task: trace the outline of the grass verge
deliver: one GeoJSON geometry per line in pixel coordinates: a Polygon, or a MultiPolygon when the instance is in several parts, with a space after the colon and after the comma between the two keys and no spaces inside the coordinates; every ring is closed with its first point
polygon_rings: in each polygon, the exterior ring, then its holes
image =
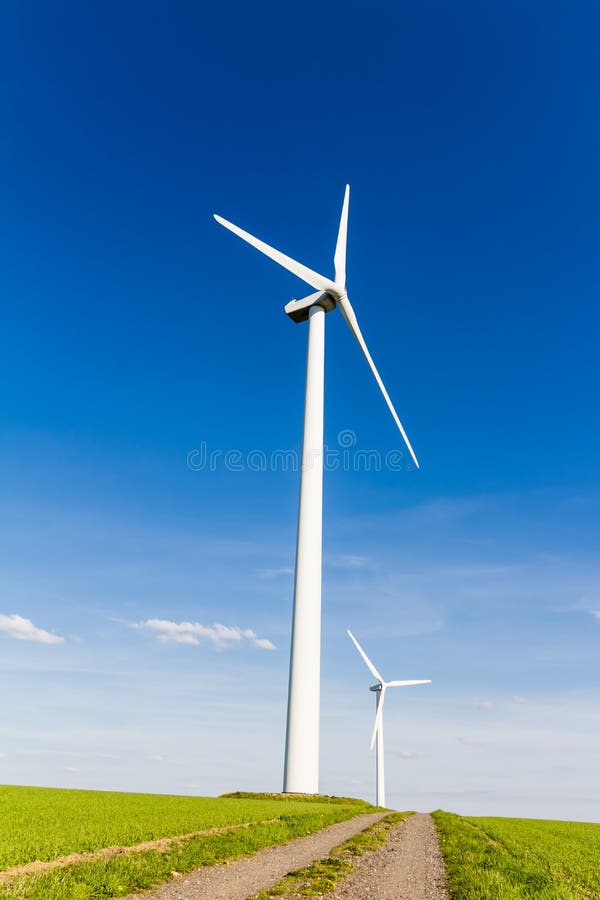
{"type": "Polygon", "coordinates": [[[600,825],[523,819],[464,817],[437,810],[433,815],[440,839],[440,844],[448,872],[450,893],[457,900],[556,900],[589,900],[600,897],[600,825]]]}
{"type": "Polygon", "coordinates": [[[281,881],[270,889],[259,893],[251,900],[269,900],[273,898],[321,896],[330,892],[350,874],[360,856],[369,851],[377,850],[386,843],[389,830],[412,814],[411,812],[389,814],[379,821],[332,850],[329,856],[315,862],[307,867],[290,873],[281,881]]]}

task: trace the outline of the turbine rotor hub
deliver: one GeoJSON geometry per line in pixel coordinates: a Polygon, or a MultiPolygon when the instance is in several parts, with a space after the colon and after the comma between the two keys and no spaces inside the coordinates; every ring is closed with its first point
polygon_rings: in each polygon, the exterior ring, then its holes
{"type": "Polygon", "coordinates": [[[347,294],[345,288],[333,288],[333,287],[329,289],[328,293],[334,298],[336,302],[343,301],[348,299],[347,294]]]}

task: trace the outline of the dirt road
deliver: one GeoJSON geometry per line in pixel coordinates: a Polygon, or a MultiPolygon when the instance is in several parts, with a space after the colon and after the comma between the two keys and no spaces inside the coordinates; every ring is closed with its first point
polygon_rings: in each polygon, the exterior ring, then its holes
{"type": "Polygon", "coordinates": [[[316,860],[327,856],[333,848],[382,818],[384,814],[366,814],[328,827],[313,835],[293,841],[284,845],[265,849],[250,857],[211,867],[201,868],[188,875],[166,883],[148,892],[128,896],[127,900],[246,900],[258,892],[274,885],[290,871],[302,868],[316,860]]]}
{"type": "MultiPolygon", "coordinates": [[[[306,867],[315,860],[325,858],[333,848],[382,818],[382,814],[368,814],[329,827],[314,835],[261,851],[250,857],[211,867],[202,868],[145,893],[131,895],[125,900],[247,900],[259,892],[276,885],[288,872],[306,867]]],[[[432,817],[425,814],[416,814],[390,830],[386,845],[378,850],[366,853],[357,860],[352,874],[327,896],[327,900],[449,900],[445,885],[445,870],[432,817]]]]}
{"type": "Polygon", "coordinates": [[[358,860],[354,871],[333,893],[326,895],[329,900],[448,900],[448,894],[445,888],[445,868],[439,848],[435,827],[430,815],[415,814],[390,831],[387,843],[383,848],[365,855],[358,860]]]}

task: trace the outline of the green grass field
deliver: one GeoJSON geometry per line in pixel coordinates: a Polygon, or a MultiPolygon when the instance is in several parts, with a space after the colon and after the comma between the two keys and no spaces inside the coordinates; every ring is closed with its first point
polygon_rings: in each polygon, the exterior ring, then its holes
{"type": "Polygon", "coordinates": [[[322,798],[301,798],[238,794],[221,798],[204,798],[52,789],[0,786],[0,872],[35,860],[49,861],[73,852],[90,852],[111,846],[128,847],[144,841],[187,834],[217,827],[254,823],[252,827],[189,838],[162,851],[140,851],[103,859],[81,862],[58,869],[0,880],[0,897],[29,898],[41,900],[82,900],[113,897],[147,887],[169,876],[173,870],[182,873],[200,865],[208,865],[316,831],[323,827],[373,809],[363,801],[322,798]]]}
{"type": "MultiPolygon", "coordinates": [[[[206,798],[0,786],[0,897],[27,900],[98,900],[122,896],[202,865],[210,865],[318,831],[326,826],[374,809],[369,804],[352,799],[240,793],[218,798],[206,798]],[[128,848],[140,842],[183,836],[181,840],[162,847],[79,861],[53,870],[4,875],[13,867],[37,861],[50,862],[71,853],[92,853],[108,847],[128,848]],[[216,829],[230,829],[188,837],[194,832],[216,829]]],[[[600,900],[600,825],[517,819],[463,817],[440,811],[433,813],[449,875],[452,900],[516,900],[521,897],[548,900],[600,900]]],[[[343,875],[349,861],[334,858],[313,872],[316,890],[343,875]]],[[[353,841],[372,840],[372,834],[353,841]]]]}
{"type": "Polygon", "coordinates": [[[451,895],[456,900],[516,900],[520,898],[536,898],[540,900],[589,900],[600,897],[600,825],[527,819],[463,817],[439,811],[433,814],[440,837],[440,842],[448,870],[451,895]]]}

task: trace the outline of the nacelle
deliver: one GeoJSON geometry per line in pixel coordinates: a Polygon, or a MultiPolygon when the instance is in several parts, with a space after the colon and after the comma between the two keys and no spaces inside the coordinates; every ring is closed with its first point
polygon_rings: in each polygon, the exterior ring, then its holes
{"type": "Polygon", "coordinates": [[[310,309],[316,305],[322,306],[326,313],[332,311],[336,305],[336,301],[329,293],[319,291],[299,300],[293,299],[285,306],[285,313],[294,321],[298,323],[308,320],[310,309]]]}

